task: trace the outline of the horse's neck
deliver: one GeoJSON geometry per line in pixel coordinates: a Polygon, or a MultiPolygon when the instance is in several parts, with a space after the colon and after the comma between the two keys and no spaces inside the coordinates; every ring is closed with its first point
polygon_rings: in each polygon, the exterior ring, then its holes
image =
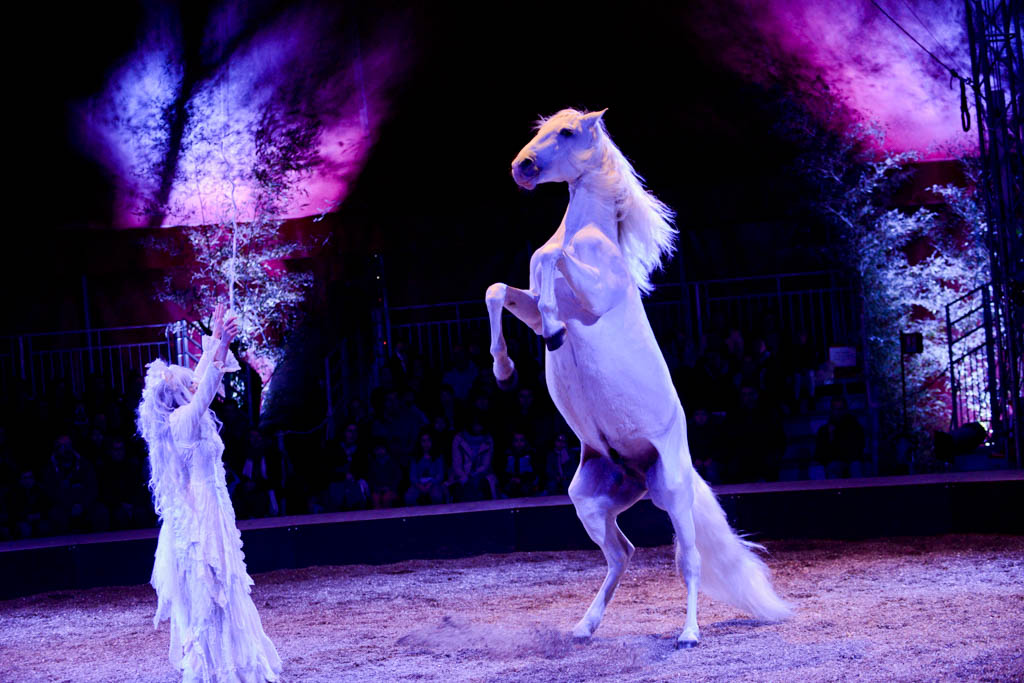
{"type": "Polygon", "coordinates": [[[561,242],[565,245],[569,244],[577,232],[588,226],[596,226],[614,243],[618,244],[618,228],[615,201],[582,180],[569,185],[570,200],[556,237],[561,233],[561,242]]]}

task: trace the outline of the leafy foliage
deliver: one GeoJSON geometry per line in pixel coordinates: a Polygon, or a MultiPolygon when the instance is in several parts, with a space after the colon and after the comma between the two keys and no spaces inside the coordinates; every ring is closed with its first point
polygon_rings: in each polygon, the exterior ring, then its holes
{"type": "Polygon", "coordinates": [[[318,147],[321,128],[315,119],[283,118],[268,109],[249,130],[226,121],[219,124],[204,123],[190,132],[190,158],[205,169],[215,169],[197,177],[195,191],[205,216],[213,219],[207,225],[179,228],[185,239],[178,243],[164,235],[154,240],[153,246],[176,255],[181,267],[165,277],[156,296],[162,301],[176,303],[195,320],[209,313],[216,303],[233,298],[233,307],[244,321],[239,339],[247,359],[266,384],[284,354],[284,341],[301,316],[301,305],[313,283],[312,274],[290,270],[284,261],[312,246],[281,236],[282,214],[301,191],[301,182],[320,162],[318,147]],[[255,159],[255,163],[243,164],[240,159],[255,159]]]}
{"type": "Polygon", "coordinates": [[[984,217],[970,190],[952,186],[929,188],[944,198],[948,210],[938,212],[920,208],[910,212],[890,208],[894,193],[906,179],[917,156],[912,153],[893,154],[883,151],[881,134],[877,129],[856,125],[843,134],[818,133],[824,143],[803,157],[804,171],[820,191],[815,209],[834,228],[834,257],[860,277],[865,334],[864,367],[870,379],[874,400],[880,407],[883,431],[890,439],[903,432],[900,333],[921,332],[924,340],[924,353],[904,357],[908,398],[907,415],[909,437],[923,459],[929,454],[932,431],[948,429],[950,410],[947,371],[946,303],[989,279],[984,217]]]}

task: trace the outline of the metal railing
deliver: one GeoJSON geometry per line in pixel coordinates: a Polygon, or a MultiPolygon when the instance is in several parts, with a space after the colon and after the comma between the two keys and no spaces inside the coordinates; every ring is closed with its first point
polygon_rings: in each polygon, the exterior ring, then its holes
{"type": "Polygon", "coordinates": [[[185,320],[181,320],[167,326],[167,333],[175,364],[191,368],[197,365],[202,354],[202,331],[197,323],[185,320]]]}
{"type": "MultiPolygon", "coordinates": [[[[487,348],[490,338],[489,318],[483,298],[481,299],[415,306],[393,307],[389,309],[392,344],[404,343],[407,347],[416,351],[429,366],[444,367],[450,362],[452,350],[457,346],[467,347],[474,343],[487,348]]],[[[502,322],[503,335],[510,347],[530,353],[538,360],[542,355],[541,339],[506,310],[502,322]]]]}
{"type": "Polygon", "coordinates": [[[997,393],[999,368],[998,354],[1003,353],[1003,331],[998,306],[993,305],[992,286],[990,282],[970,291],[946,305],[947,335],[950,385],[952,406],[951,429],[976,421],[987,428],[997,428],[1000,418],[999,398],[997,393]]]}
{"type": "Polygon", "coordinates": [[[807,334],[809,343],[822,350],[832,345],[855,345],[860,339],[860,311],[855,289],[843,275],[835,270],[765,276],[711,280],[660,285],[646,305],[649,317],[656,333],[666,329],[681,329],[689,336],[698,339],[707,331],[723,333],[732,327],[743,331],[772,331],[786,338],[792,338],[802,332],[807,334]]]}
{"type": "Polygon", "coordinates": [[[17,384],[33,395],[41,395],[52,389],[54,383],[65,383],[72,393],[83,393],[91,378],[119,391],[125,391],[135,379],[143,374],[147,364],[158,358],[193,367],[202,351],[197,329],[193,323],[180,321],[175,323],[38,333],[0,337],[0,395],[9,396],[17,384]]]}
{"type": "MultiPolygon", "coordinates": [[[[810,343],[823,350],[832,345],[856,345],[860,339],[860,312],[855,288],[836,271],[825,271],[759,277],[662,284],[644,303],[654,332],[663,341],[681,331],[696,341],[707,331],[727,332],[731,328],[762,331],[770,324],[778,335],[790,338],[801,332],[806,333],[810,343]]],[[[394,307],[389,308],[392,343],[403,342],[422,356],[429,364],[442,367],[448,362],[453,346],[474,343],[486,345],[489,341],[489,321],[484,303],[481,299],[416,306],[394,307]]],[[[509,344],[527,350],[539,359],[543,353],[540,338],[506,311],[503,320],[503,332],[509,344]]]]}
{"type": "Polygon", "coordinates": [[[88,378],[93,375],[109,386],[123,391],[133,378],[143,372],[146,364],[157,358],[171,359],[170,343],[166,325],[144,325],[20,335],[17,339],[19,347],[18,372],[33,394],[44,394],[53,382],[66,382],[73,393],[83,392],[88,378]]]}

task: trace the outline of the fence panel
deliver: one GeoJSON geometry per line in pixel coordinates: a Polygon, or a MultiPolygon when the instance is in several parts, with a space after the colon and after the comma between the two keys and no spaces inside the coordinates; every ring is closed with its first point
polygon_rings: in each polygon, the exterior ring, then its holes
{"type": "Polygon", "coordinates": [[[993,305],[991,284],[987,283],[963,295],[946,306],[950,382],[952,405],[951,429],[976,421],[989,430],[998,418],[998,399],[996,394],[999,383],[999,370],[998,355],[1005,352],[1003,348],[1003,330],[997,307],[993,305]]]}
{"type": "Polygon", "coordinates": [[[167,325],[147,325],[48,333],[28,334],[4,339],[0,349],[0,380],[4,394],[9,395],[14,382],[22,379],[33,394],[41,394],[51,389],[55,382],[65,382],[73,393],[83,392],[90,377],[94,377],[106,385],[122,391],[131,384],[134,378],[142,374],[146,365],[157,358],[162,358],[170,362],[175,359],[167,325]]]}
{"type": "MultiPolygon", "coordinates": [[[[837,273],[828,271],[774,276],[660,285],[644,302],[653,331],[663,344],[671,341],[679,332],[696,339],[704,332],[713,329],[724,334],[732,326],[745,332],[773,327],[778,334],[791,339],[801,332],[807,333],[810,342],[823,351],[830,345],[855,345],[859,343],[859,312],[854,288],[837,273]]],[[[402,342],[422,356],[428,364],[443,368],[449,363],[453,346],[475,342],[485,348],[489,342],[489,325],[484,302],[479,300],[406,307],[393,307],[389,310],[392,343],[402,342]]],[[[507,312],[503,317],[503,333],[510,346],[526,348],[540,361],[543,349],[540,338],[507,312]]]]}

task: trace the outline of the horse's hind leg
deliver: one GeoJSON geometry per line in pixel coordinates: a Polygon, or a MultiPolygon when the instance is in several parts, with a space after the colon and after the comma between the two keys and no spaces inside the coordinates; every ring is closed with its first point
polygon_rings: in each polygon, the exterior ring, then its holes
{"type": "Polygon", "coordinates": [[[632,477],[625,470],[594,450],[584,446],[580,465],[569,487],[569,495],[580,519],[591,538],[602,549],[608,565],[607,575],[598,592],[585,614],[573,630],[573,635],[578,638],[590,637],[601,621],[606,608],[634,552],[634,547],[617,526],[617,516],[640,498],[644,492],[644,484],[632,477]]]}
{"type": "Polygon", "coordinates": [[[677,640],[677,648],[695,647],[699,641],[699,630],[697,620],[697,602],[701,563],[701,558],[696,546],[696,532],[693,513],[694,492],[692,478],[692,468],[681,463],[666,467],[661,458],[648,473],[648,485],[652,502],[669,514],[676,536],[676,563],[687,589],[686,618],[684,628],[677,640]]]}

